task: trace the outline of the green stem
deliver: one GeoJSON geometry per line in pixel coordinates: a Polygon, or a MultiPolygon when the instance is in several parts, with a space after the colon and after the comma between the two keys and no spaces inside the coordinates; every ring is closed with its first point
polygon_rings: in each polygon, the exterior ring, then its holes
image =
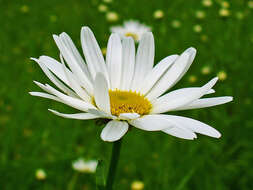
{"type": "Polygon", "coordinates": [[[107,178],[106,186],[106,190],[111,190],[113,189],[113,185],[116,173],[116,171],[119,159],[120,152],[121,146],[121,140],[119,140],[113,143],[112,155],[111,156],[110,166],[107,178]]]}

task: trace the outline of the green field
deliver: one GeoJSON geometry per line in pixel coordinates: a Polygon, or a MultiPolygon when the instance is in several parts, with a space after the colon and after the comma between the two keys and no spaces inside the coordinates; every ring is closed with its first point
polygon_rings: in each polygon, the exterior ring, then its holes
{"type": "Polygon", "coordinates": [[[70,35],[80,51],[80,30],[82,26],[87,25],[92,29],[102,49],[107,43],[110,32],[109,28],[114,25],[121,25],[125,20],[134,19],[151,26],[155,38],[156,62],[171,54],[180,53],[190,46],[195,47],[198,52],[192,67],[183,78],[173,89],[192,86],[201,86],[221,71],[227,74],[226,79],[219,81],[215,88],[215,96],[230,95],[234,97],[234,102],[211,108],[178,112],[173,114],[182,115],[200,120],[214,127],[222,133],[222,138],[216,139],[199,135],[197,140],[191,141],[176,138],[160,132],[147,132],[134,128],[123,138],[122,151],[114,190],[128,190],[133,181],[139,180],[146,184],[144,190],[253,190],[253,139],[252,101],[253,87],[252,83],[253,63],[253,3],[246,0],[230,0],[228,8],[230,15],[222,17],[219,13],[222,6],[221,0],[213,0],[211,7],[204,7],[201,1],[191,0],[152,1],[138,0],[114,0],[110,3],[97,0],[58,1],[54,0],[35,1],[23,0],[0,0],[0,77],[1,81],[0,90],[0,190],[7,190],[41,190],[61,190],[65,189],[86,190],[95,190],[95,174],[79,174],[72,169],[71,162],[80,157],[91,159],[104,159],[108,164],[111,151],[112,144],[100,140],[100,133],[104,126],[97,126],[94,121],[86,121],[65,119],[54,115],[46,109],[52,108],[68,114],[75,110],[53,101],[30,96],[28,91],[41,91],[32,81],[35,80],[45,84],[50,82],[36,63],[29,58],[47,55],[58,59],[59,53],[51,34],[58,34],[64,31],[70,35]],[[97,7],[102,4],[106,5],[109,11],[115,11],[119,16],[119,20],[114,22],[107,21],[105,12],[100,12],[97,7]],[[47,174],[47,178],[41,182],[35,178],[35,171],[41,167],[47,174]],[[164,17],[159,19],[153,17],[154,11],[159,9],[164,12],[164,17]],[[205,18],[196,18],[196,11],[204,11],[205,18]],[[202,67],[209,67],[211,71],[207,74],[203,74],[202,67]],[[193,29],[195,25],[200,25],[203,29],[197,32],[193,29]],[[181,22],[179,27],[174,27],[175,20],[181,22]]]}

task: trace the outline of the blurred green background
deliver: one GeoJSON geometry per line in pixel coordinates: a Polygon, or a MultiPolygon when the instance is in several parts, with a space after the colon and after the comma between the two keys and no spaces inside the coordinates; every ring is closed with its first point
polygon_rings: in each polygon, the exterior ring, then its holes
{"type": "Polygon", "coordinates": [[[156,62],[170,54],[180,53],[185,49],[191,46],[197,48],[198,52],[193,65],[186,75],[174,88],[202,85],[219,73],[221,79],[215,87],[215,96],[228,95],[234,96],[234,101],[228,104],[211,108],[175,113],[203,121],[219,130],[223,136],[219,139],[213,139],[206,136],[198,135],[198,139],[194,141],[183,140],[158,132],[147,132],[136,129],[131,130],[124,138],[115,189],[125,190],[130,189],[131,183],[136,180],[143,181],[146,190],[227,190],[236,189],[253,190],[253,140],[252,99],[253,87],[252,83],[253,61],[253,2],[245,0],[233,0],[225,2],[218,0],[212,0],[211,5],[205,2],[193,0],[150,1],[140,0],[101,1],[97,0],[81,0],[69,1],[46,0],[42,1],[20,0],[0,0],[0,80],[0,190],[23,190],[32,189],[59,190],[66,189],[95,190],[95,174],[78,174],[72,168],[71,163],[79,157],[90,159],[104,159],[107,163],[110,156],[112,144],[103,142],[99,136],[103,126],[96,126],[94,121],[71,120],[58,117],[47,111],[49,107],[63,112],[70,113],[74,111],[66,106],[52,101],[30,96],[27,92],[41,90],[31,81],[35,80],[45,83],[49,81],[35,62],[28,58],[43,55],[48,55],[58,59],[59,52],[52,38],[52,34],[58,34],[64,31],[69,34],[80,50],[80,28],[85,25],[91,27],[101,47],[106,47],[107,40],[110,34],[109,26],[120,25],[126,20],[135,19],[152,27],[156,45],[156,62]],[[38,180],[35,176],[35,172],[38,168],[42,168],[48,176],[43,180],[38,180]],[[111,11],[116,12],[119,20],[112,21],[108,20],[106,15],[111,11]],[[162,10],[164,14],[162,18],[154,18],[155,10],[162,10]],[[103,11],[100,5],[105,5],[107,10],[103,11]]]}

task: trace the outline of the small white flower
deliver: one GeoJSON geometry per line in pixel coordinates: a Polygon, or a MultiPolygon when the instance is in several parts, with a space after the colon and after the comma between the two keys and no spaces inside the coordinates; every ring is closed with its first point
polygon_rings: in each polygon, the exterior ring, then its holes
{"type": "Polygon", "coordinates": [[[107,12],[106,15],[106,19],[110,22],[114,22],[118,20],[119,18],[118,14],[115,12],[107,12]]]}
{"type": "Polygon", "coordinates": [[[227,96],[223,97],[201,98],[207,94],[214,93],[213,87],[218,79],[217,77],[211,80],[206,84],[201,87],[184,88],[165,93],[170,89],[183,77],[193,62],[196,52],[195,48],[189,48],[180,55],[172,55],[163,59],[154,66],[154,58],[155,50],[153,34],[150,32],[143,34],[136,53],[134,40],[130,37],[126,37],[121,40],[118,34],[111,34],[107,47],[106,62],[104,58],[93,33],[88,27],[83,27],[81,31],[81,43],[86,62],[84,61],[71,39],[66,33],[53,36],[56,43],[61,53],[61,62],[47,56],[42,56],[37,59],[33,58],[39,65],[48,77],[61,91],[57,90],[48,84],[35,83],[46,92],[30,92],[31,95],[38,96],[58,101],[77,109],[82,113],[68,114],[60,113],[54,110],[48,110],[57,115],[66,118],[85,120],[99,118],[105,118],[110,120],[102,130],[101,137],[104,141],[116,141],[122,138],[127,132],[130,125],[143,130],[150,131],[160,131],[180,138],[189,139],[193,139],[197,137],[195,132],[217,138],[221,136],[219,132],[213,128],[199,121],[185,117],[165,114],[166,112],[208,107],[226,103],[232,101],[232,97],[227,96]]]}
{"type": "Polygon", "coordinates": [[[72,166],[74,170],[84,173],[94,173],[96,170],[98,163],[98,161],[94,160],[87,160],[87,161],[81,158],[77,160],[72,163],[72,166]]]}
{"type": "Polygon", "coordinates": [[[198,24],[193,26],[193,31],[197,33],[200,33],[202,30],[202,26],[198,24]]]}
{"type": "Polygon", "coordinates": [[[139,41],[144,33],[151,31],[151,28],[134,20],[129,20],[131,21],[125,21],[123,24],[123,26],[114,26],[110,28],[111,32],[113,33],[117,33],[122,37],[133,37],[135,41],[139,41]]]}
{"type": "Polygon", "coordinates": [[[153,14],[154,18],[156,19],[160,19],[164,17],[164,12],[163,11],[159,9],[160,10],[156,10],[153,14]]]}
{"type": "Polygon", "coordinates": [[[37,169],[35,172],[35,177],[39,180],[45,180],[47,176],[46,172],[42,169],[37,169]]]}
{"type": "Polygon", "coordinates": [[[131,184],[131,190],[143,190],[144,188],[144,183],[141,181],[133,181],[131,184]]]}

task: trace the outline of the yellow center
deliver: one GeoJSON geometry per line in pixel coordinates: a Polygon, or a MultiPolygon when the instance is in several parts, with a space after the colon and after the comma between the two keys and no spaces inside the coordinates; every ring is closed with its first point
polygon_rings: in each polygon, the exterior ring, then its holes
{"type": "Polygon", "coordinates": [[[115,89],[117,90],[109,90],[110,101],[111,111],[112,114],[118,116],[122,113],[137,113],[141,115],[144,115],[149,113],[152,106],[148,99],[139,93],[134,92],[130,91],[123,91],[119,90],[115,89]]]}
{"type": "Polygon", "coordinates": [[[138,35],[134,33],[130,32],[128,32],[124,35],[127,37],[131,37],[136,41],[138,41],[138,35]]]}

